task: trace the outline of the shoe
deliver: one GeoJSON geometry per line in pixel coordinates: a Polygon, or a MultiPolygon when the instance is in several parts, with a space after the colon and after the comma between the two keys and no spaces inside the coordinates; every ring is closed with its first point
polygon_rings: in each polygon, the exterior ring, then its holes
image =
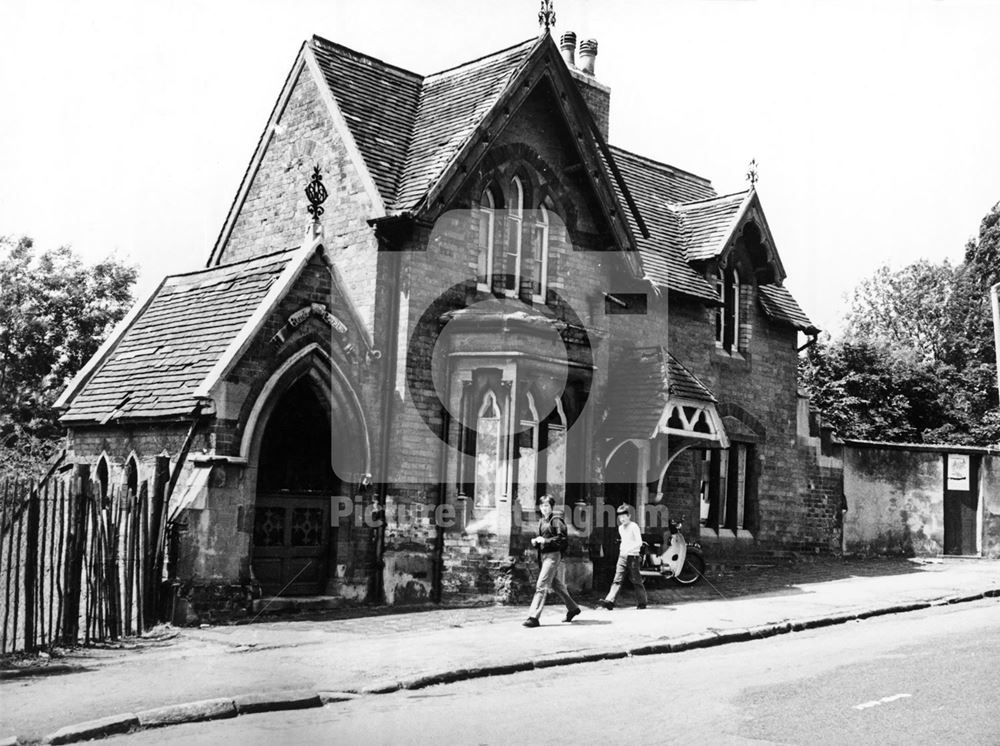
{"type": "Polygon", "coordinates": [[[614,602],[605,599],[601,599],[597,604],[607,610],[613,610],[615,606],[614,602]]]}
{"type": "Polygon", "coordinates": [[[524,621],[522,626],[530,628],[535,628],[540,626],[539,620],[531,617],[529,617],[524,621]]]}
{"type": "Polygon", "coordinates": [[[569,623],[567,622],[572,622],[575,617],[581,613],[581,609],[578,608],[574,610],[568,611],[563,621],[569,623]]]}
{"type": "Polygon", "coordinates": [[[648,606],[644,603],[640,604],[637,604],[637,607],[635,607],[639,610],[646,609],[647,607],[648,606]]]}

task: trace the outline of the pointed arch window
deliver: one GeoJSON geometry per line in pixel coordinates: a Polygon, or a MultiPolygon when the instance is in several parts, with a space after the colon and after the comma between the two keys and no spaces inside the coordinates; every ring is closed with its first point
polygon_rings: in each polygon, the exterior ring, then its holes
{"type": "Polygon", "coordinates": [[[506,295],[513,297],[518,296],[522,264],[523,216],[524,208],[524,188],[520,177],[514,176],[511,181],[509,192],[509,205],[507,213],[506,240],[504,259],[504,279],[503,290],[506,295]]]}
{"type": "Polygon", "coordinates": [[[475,456],[475,503],[477,507],[492,507],[496,505],[503,486],[501,467],[503,463],[502,454],[502,412],[495,393],[491,390],[484,395],[477,413],[475,456]]]}
{"type": "Polygon", "coordinates": [[[109,464],[106,455],[102,455],[98,462],[96,470],[96,478],[101,507],[106,507],[109,502],[109,464]]]}
{"type": "Polygon", "coordinates": [[[126,494],[130,499],[134,499],[138,493],[138,469],[135,456],[131,455],[126,464],[124,485],[126,490],[126,494]]]}
{"type": "Polygon", "coordinates": [[[525,405],[522,410],[517,439],[517,455],[518,459],[517,480],[517,494],[523,510],[534,511],[536,507],[536,500],[538,493],[538,466],[540,433],[538,412],[533,395],[528,391],[525,396],[525,405]]]}
{"type": "Polygon", "coordinates": [[[545,303],[548,284],[549,247],[552,207],[550,202],[533,187],[523,173],[511,177],[503,190],[493,183],[484,190],[475,213],[478,228],[477,289],[486,292],[497,292],[511,298],[520,297],[538,303],[545,303]]]}
{"type": "Polygon", "coordinates": [[[561,399],[556,397],[554,409],[545,420],[544,435],[544,471],[545,491],[556,499],[557,505],[564,505],[566,500],[567,462],[567,420],[561,399]]]}
{"type": "Polygon", "coordinates": [[[534,214],[531,237],[531,252],[532,264],[529,277],[531,284],[533,302],[545,303],[547,285],[548,247],[549,241],[549,217],[548,212],[544,206],[540,206],[534,214]]]}
{"type": "Polygon", "coordinates": [[[495,245],[496,235],[496,211],[499,206],[492,187],[488,187],[482,194],[478,214],[478,230],[479,250],[477,268],[477,287],[481,290],[488,292],[492,290],[493,282],[495,245]]]}
{"type": "Polygon", "coordinates": [[[718,270],[715,277],[715,285],[718,301],[718,305],[716,309],[716,344],[730,353],[742,351],[740,335],[742,292],[742,283],[738,269],[734,267],[725,267],[718,270]]]}

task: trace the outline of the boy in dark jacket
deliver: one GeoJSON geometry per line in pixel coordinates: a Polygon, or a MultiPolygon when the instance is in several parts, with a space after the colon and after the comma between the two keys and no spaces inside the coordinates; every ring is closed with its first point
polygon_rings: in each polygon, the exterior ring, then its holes
{"type": "Polygon", "coordinates": [[[529,612],[529,616],[522,625],[526,627],[539,627],[539,619],[549,590],[555,590],[566,605],[567,613],[563,621],[570,622],[580,613],[580,608],[570,595],[564,581],[564,568],[561,564],[562,554],[568,546],[568,536],[566,523],[562,518],[553,514],[555,499],[549,495],[544,495],[538,503],[542,516],[539,526],[539,535],[531,541],[538,548],[541,559],[541,566],[536,586],[536,591],[529,612]]]}

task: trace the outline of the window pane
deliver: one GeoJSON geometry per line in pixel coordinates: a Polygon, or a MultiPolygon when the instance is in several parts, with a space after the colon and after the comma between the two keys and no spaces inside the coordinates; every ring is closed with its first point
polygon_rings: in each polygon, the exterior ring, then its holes
{"type": "Polygon", "coordinates": [[[476,506],[494,506],[496,500],[498,484],[500,433],[500,417],[480,417],[477,424],[476,457],[475,500],[476,506]]]}
{"type": "Polygon", "coordinates": [[[545,243],[547,236],[547,228],[543,225],[539,225],[534,227],[532,246],[533,270],[531,275],[532,279],[532,294],[536,296],[542,295],[544,291],[546,280],[546,269],[544,262],[546,251],[545,243]]]}
{"type": "Polygon", "coordinates": [[[485,209],[479,212],[479,250],[477,268],[477,280],[479,284],[489,285],[492,272],[493,226],[493,212],[485,209]]]}
{"type": "Polygon", "coordinates": [[[566,467],[566,428],[560,425],[548,425],[546,456],[546,492],[555,498],[558,505],[565,505],[566,467]]]}
{"type": "Polygon", "coordinates": [[[523,510],[534,511],[536,507],[538,447],[538,428],[537,423],[522,422],[521,426],[526,429],[519,440],[518,475],[518,497],[523,510]]]}
{"type": "Polygon", "coordinates": [[[519,281],[518,275],[519,271],[518,262],[521,245],[521,221],[512,216],[508,219],[507,232],[507,238],[504,262],[504,289],[513,292],[518,291],[519,281]]]}

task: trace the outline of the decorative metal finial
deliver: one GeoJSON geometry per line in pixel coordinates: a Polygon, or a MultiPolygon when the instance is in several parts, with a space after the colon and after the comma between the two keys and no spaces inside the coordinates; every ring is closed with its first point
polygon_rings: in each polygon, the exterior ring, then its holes
{"type": "Polygon", "coordinates": [[[749,164],[747,173],[745,178],[749,181],[753,188],[759,179],[757,159],[752,159],[749,164]]]}
{"type": "Polygon", "coordinates": [[[556,26],[556,17],[553,0],[541,0],[541,8],[538,15],[539,26],[543,27],[545,33],[549,32],[550,28],[556,26]]]}
{"type": "Polygon", "coordinates": [[[307,210],[313,217],[313,222],[318,225],[320,216],[325,212],[322,203],[328,198],[328,193],[323,183],[319,166],[314,166],[313,176],[309,184],[305,189],[305,193],[310,204],[307,210]]]}

